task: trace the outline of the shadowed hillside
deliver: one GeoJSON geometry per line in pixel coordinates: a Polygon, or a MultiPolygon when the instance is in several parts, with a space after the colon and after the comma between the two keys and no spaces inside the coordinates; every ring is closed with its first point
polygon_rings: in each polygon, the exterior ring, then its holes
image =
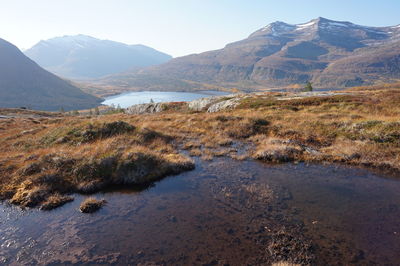
{"type": "Polygon", "coordinates": [[[85,93],[68,82],[46,71],[40,67],[34,62],[28,58],[13,45],[5,40],[0,39],[0,107],[26,107],[39,110],[58,110],[63,107],[65,110],[90,108],[100,105],[101,99],[85,93]]]}

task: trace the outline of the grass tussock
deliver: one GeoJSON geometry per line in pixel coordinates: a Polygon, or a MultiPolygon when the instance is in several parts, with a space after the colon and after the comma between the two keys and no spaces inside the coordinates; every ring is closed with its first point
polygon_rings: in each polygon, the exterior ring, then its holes
{"type": "Polygon", "coordinates": [[[47,198],[45,202],[43,202],[40,208],[42,210],[51,210],[61,206],[65,204],[74,200],[74,198],[70,196],[65,196],[58,194],[54,194],[47,198]]]}
{"type": "Polygon", "coordinates": [[[271,162],[312,161],[340,162],[400,172],[400,89],[388,87],[376,89],[348,91],[346,95],[336,95],[324,97],[292,98],[283,99],[284,93],[245,97],[236,109],[217,113],[191,112],[182,107],[151,115],[128,115],[124,113],[92,117],[72,116],[50,116],[30,117],[25,116],[0,120],[0,146],[2,150],[0,157],[0,199],[6,199],[15,204],[28,207],[55,206],[68,199],[63,196],[73,193],[93,193],[114,185],[136,185],[155,181],[169,175],[193,169],[194,162],[180,153],[183,148],[189,155],[211,160],[217,156],[227,156],[240,160],[251,157],[259,160],[271,162]],[[247,147],[244,153],[243,146],[247,147]]]}
{"type": "Polygon", "coordinates": [[[98,200],[94,198],[91,197],[86,199],[80,204],[79,210],[83,213],[92,213],[97,211],[101,208],[103,207],[106,202],[105,200],[98,200]]]}
{"type": "Polygon", "coordinates": [[[100,191],[109,186],[120,185],[144,185],[158,180],[168,175],[174,175],[194,168],[193,160],[179,153],[173,143],[173,137],[158,132],[149,128],[141,127],[136,127],[126,121],[116,120],[111,116],[107,116],[107,121],[90,120],[72,117],[66,117],[57,121],[51,119],[43,122],[47,125],[39,127],[31,134],[24,134],[14,138],[9,138],[22,128],[32,126],[26,121],[13,121],[8,132],[2,132],[1,144],[4,151],[0,156],[0,198],[23,207],[39,207],[44,210],[52,209],[71,201],[70,193],[81,193],[88,194],[100,191]]]}
{"type": "Polygon", "coordinates": [[[276,262],[271,265],[273,266],[299,266],[302,264],[297,264],[285,261],[278,261],[280,262],[276,262]]]}

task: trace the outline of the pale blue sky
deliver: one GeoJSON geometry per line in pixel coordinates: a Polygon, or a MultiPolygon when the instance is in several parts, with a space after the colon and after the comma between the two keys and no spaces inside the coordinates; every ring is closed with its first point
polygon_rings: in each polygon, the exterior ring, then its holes
{"type": "Polygon", "coordinates": [[[228,43],[245,38],[253,32],[271,22],[279,20],[294,24],[306,22],[320,16],[335,20],[351,21],[358,24],[374,26],[386,26],[400,24],[400,0],[0,0],[0,38],[6,39],[21,48],[29,48],[40,40],[63,35],[84,34],[103,39],[108,39],[131,44],[141,43],[152,47],[175,56],[179,56],[222,48],[228,43]]]}

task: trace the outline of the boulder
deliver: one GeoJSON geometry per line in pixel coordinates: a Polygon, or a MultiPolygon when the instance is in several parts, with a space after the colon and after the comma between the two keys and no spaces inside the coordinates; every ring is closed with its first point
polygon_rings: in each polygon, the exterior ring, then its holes
{"type": "Polygon", "coordinates": [[[190,102],[188,106],[190,110],[194,111],[198,111],[198,112],[206,110],[209,106],[222,100],[224,98],[220,96],[214,96],[212,97],[201,98],[190,102]]]}
{"type": "Polygon", "coordinates": [[[162,111],[165,110],[165,103],[148,103],[144,104],[139,104],[131,106],[126,109],[126,113],[129,114],[140,114],[153,113],[157,113],[162,111]]]}
{"type": "Polygon", "coordinates": [[[234,109],[240,103],[240,99],[238,98],[232,98],[232,99],[221,101],[211,105],[208,109],[207,112],[212,113],[230,109],[234,109]]]}

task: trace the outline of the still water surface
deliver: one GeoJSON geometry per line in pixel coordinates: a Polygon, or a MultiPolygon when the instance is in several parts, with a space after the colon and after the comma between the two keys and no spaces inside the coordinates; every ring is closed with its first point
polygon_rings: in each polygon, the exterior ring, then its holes
{"type": "Polygon", "coordinates": [[[135,104],[149,103],[152,99],[155,102],[180,102],[184,101],[186,102],[195,100],[201,98],[213,96],[218,95],[225,95],[229,93],[218,91],[202,91],[194,93],[190,92],[177,92],[155,91],[141,91],[139,92],[133,92],[125,93],[110,97],[107,97],[102,104],[106,105],[110,105],[114,104],[116,106],[120,105],[120,107],[125,108],[135,104]]]}
{"type": "Polygon", "coordinates": [[[92,265],[107,264],[124,265],[128,264],[159,265],[268,265],[272,262],[285,259],[307,261],[309,257],[313,265],[400,265],[400,180],[381,176],[365,170],[334,165],[308,165],[302,164],[268,165],[252,161],[237,161],[222,158],[209,162],[197,161],[197,168],[193,171],[170,177],[142,190],[134,189],[118,189],[94,196],[108,200],[107,205],[95,214],[81,214],[78,210],[79,204],[86,196],[76,195],[73,202],[53,211],[25,210],[4,204],[0,204],[0,264],[81,264],[92,265]]]}

